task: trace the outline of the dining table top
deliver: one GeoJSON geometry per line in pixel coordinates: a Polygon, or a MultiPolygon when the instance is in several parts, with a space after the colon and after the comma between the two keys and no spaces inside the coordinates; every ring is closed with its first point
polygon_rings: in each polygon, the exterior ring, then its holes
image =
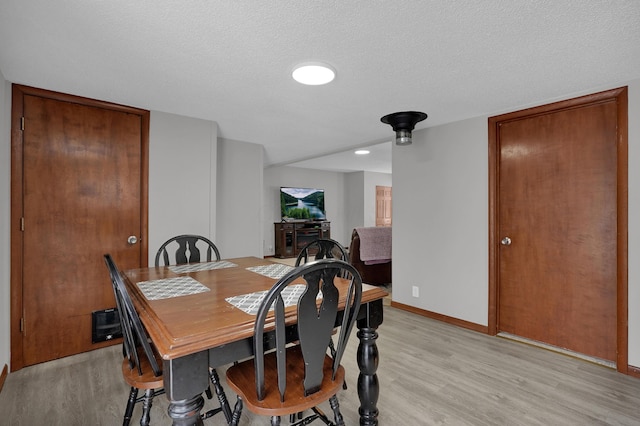
{"type": "MultiPolygon", "coordinates": [[[[256,293],[268,291],[280,277],[290,271],[293,267],[257,257],[242,257],[195,264],[141,268],[123,271],[128,290],[143,323],[160,356],[166,361],[252,337],[254,332],[255,315],[246,307],[249,302],[256,299],[256,293]]],[[[383,288],[363,284],[362,305],[383,298],[388,294],[383,288]]],[[[348,280],[336,279],[336,285],[340,292],[340,305],[344,306],[348,280]]],[[[287,309],[287,322],[296,323],[295,309],[287,309]]]]}

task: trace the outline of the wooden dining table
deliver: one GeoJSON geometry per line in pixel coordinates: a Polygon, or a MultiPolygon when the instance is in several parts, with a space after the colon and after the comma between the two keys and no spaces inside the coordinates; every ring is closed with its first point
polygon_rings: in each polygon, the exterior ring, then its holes
{"type": "MultiPolygon", "coordinates": [[[[255,316],[252,311],[259,302],[261,293],[271,288],[280,276],[291,270],[290,266],[255,257],[244,257],[196,264],[143,268],[123,271],[127,287],[141,319],[163,362],[164,387],[169,401],[169,413],[174,425],[202,425],[201,410],[205,404],[202,394],[209,386],[209,367],[216,368],[253,356],[252,342],[255,316]]],[[[359,372],[357,387],[360,403],[360,425],[377,425],[379,385],[376,373],[379,358],[376,342],[378,336],[377,329],[383,320],[383,298],[388,294],[383,288],[363,284],[362,302],[357,321],[359,345],[357,353],[359,372]]],[[[341,298],[340,303],[343,308],[347,281],[338,279],[341,298]]],[[[295,309],[291,309],[286,322],[295,330],[295,309]]],[[[295,331],[289,337],[295,341],[295,331]]]]}

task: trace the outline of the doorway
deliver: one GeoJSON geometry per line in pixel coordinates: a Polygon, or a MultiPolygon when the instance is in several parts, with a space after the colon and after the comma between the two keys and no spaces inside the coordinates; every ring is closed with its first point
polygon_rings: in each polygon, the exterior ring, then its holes
{"type": "Polygon", "coordinates": [[[388,186],[376,186],[376,213],[375,226],[383,226],[388,227],[392,226],[392,187],[388,186]]]}
{"type": "Polygon", "coordinates": [[[627,131],[627,88],[621,88],[489,118],[490,174],[490,220],[489,333],[496,334],[502,332],[614,363],[619,371],[627,372],[627,131]]]}
{"type": "Polygon", "coordinates": [[[149,111],[18,85],[14,85],[12,95],[11,280],[11,367],[13,371],[26,366],[106,346],[113,342],[92,343],[92,312],[116,307],[113,293],[102,255],[109,252],[123,269],[147,266],[147,180],[149,111]]]}

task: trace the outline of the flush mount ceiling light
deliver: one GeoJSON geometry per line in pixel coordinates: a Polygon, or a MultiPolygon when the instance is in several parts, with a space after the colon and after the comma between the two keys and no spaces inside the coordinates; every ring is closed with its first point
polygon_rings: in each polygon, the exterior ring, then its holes
{"type": "Polygon", "coordinates": [[[410,145],[412,142],[412,136],[411,132],[417,123],[426,119],[428,115],[422,112],[408,111],[403,112],[398,112],[386,115],[381,118],[382,123],[391,125],[396,134],[396,145],[410,145]]]}
{"type": "Polygon", "coordinates": [[[304,63],[296,66],[292,73],[292,77],[299,83],[307,85],[322,85],[331,82],[335,77],[335,70],[328,65],[321,63],[304,63]]]}
{"type": "Polygon", "coordinates": [[[360,150],[356,150],[355,153],[357,155],[365,155],[370,154],[370,152],[369,150],[361,149],[360,150]]]}

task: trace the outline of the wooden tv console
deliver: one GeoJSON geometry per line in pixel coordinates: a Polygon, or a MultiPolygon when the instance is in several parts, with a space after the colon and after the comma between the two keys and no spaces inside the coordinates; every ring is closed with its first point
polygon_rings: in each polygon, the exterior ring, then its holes
{"type": "Polygon", "coordinates": [[[322,239],[330,238],[330,221],[288,221],[286,222],[278,222],[274,223],[275,233],[275,257],[286,258],[297,257],[301,250],[309,243],[317,239],[324,238],[322,239]]]}

